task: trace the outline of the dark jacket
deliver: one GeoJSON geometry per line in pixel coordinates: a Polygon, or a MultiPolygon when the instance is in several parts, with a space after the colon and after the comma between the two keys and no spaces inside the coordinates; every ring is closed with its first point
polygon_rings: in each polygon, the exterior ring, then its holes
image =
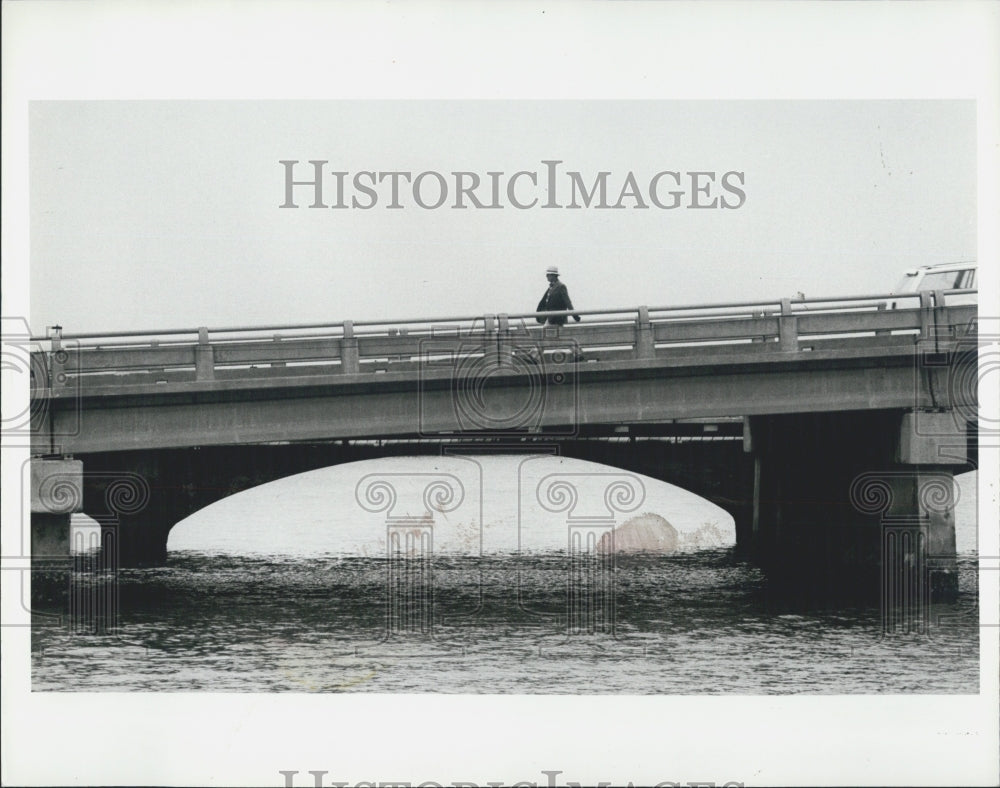
{"type": "MultiPolygon", "coordinates": [[[[536,312],[551,311],[560,311],[573,310],[574,308],[569,296],[567,287],[562,282],[556,281],[549,286],[536,308],[536,312]]],[[[567,321],[566,316],[555,316],[547,319],[540,317],[536,318],[537,322],[559,325],[564,325],[567,321]]]]}

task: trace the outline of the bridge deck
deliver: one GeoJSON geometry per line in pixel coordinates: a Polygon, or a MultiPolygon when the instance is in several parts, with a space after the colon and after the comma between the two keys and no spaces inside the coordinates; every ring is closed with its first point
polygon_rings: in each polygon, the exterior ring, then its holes
{"type": "Polygon", "coordinates": [[[976,348],[976,305],[949,305],[945,293],[924,293],[915,308],[887,309],[875,296],[830,300],[580,313],[584,322],[561,327],[538,326],[534,313],[388,323],[248,329],[222,329],[109,336],[57,336],[37,340],[33,361],[34,451],[47,454],[208,445],[417,436],[541,434],[578,435],[599,425],[651,425],[681,419],[829,411],[967,407],[974,413],[975,390],[950,384],[975,375],[950,376],[956,357],[976,348]]]}

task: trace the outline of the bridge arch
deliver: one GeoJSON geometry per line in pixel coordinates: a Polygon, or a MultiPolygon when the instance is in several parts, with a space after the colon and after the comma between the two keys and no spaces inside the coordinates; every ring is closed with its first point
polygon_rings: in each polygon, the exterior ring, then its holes
{"type": "MultiPolygon", "coordinates": [[[[629,472],[675,485],[726,510],[739,525],[743,510],[749,510],[747,480],[752,478],[752,467],[743,456],[740,441],[669,441],[621,442],[578,439],[505,445],[500,453],[496,444],[452,446],[434,442],[368,442],[211,447],[84,455],[84,512],[117,533],[120,560],[123,565],[148,566],[165,562],[170,531],[177,524],[219,502],[285,478],[366,460],[380,460],[387,468],[403,457],[436,456],[453,463],[457,457],[494,456],[501,454],[539,454],[597,463],[611,471],[629,472]],[[118,472],[144,479],[149,499],[139,511],[117,511],[109,504],[108,485],[118,472]]],[[[478,485],[466,482],[469,497],[491,496],[479,478],[478,485]]],[[[399,512],[404,516],[419,516],[425,513],[411,506],[399,512]]]]}

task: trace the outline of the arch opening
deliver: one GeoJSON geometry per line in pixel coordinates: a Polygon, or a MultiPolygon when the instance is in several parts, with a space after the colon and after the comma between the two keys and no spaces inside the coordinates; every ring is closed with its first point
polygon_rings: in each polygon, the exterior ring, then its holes
{"type": "Polygon", "coordinates": [[[251,487],[216,501],[183,518],[170,529],[167,550],[236,554],[299,556],[331,555],[385,557],[397,535],[431,534],[434,554],[465,556],[525,552],[549,552],[569,549],[574,532],[583,527],[604,530],[596,537],[598,549],[620,552],[665,553],[735,545],[735,520],[724,508],[690,491],[638,471],[571,456],[544,454],[484,454],[386,457],[342,463],[295,474],[251,487]],[[556,489],[575,495],[573,508],[553,508],[545,482],[558,482],[556,489]]]}

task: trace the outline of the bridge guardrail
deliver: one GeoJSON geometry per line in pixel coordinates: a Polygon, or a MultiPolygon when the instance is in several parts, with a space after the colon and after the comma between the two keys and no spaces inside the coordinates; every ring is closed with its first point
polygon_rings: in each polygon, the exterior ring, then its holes
{"type": "Polygon", "coordinates": [[[538,313],[532,312],[398,320],[341,321],[336,323],[207,328],[89,334],[64,334],[60,329],[48,336],[31,338],[36,352],[45,355],[49,388],[65,385],[70,378],[96,386],[128,383],[194,382],[236,377],[356,374],[411,370],[421,363],[432,340],[434,353],[490,356],[500,362],[544,339],[547,353],[560,352],[560,336],[584,359],[599,353],[599,361],[656,359],[676,355],[770,352],[790,353],[842,346],[845,340],[908,343],[937,331],[960,332],[975,316],[975,306],[949,306],[948,296],[975,294],[975,290],[950,290],[899,296],[891,294],[676,306],[538,313]],[[578,314],[584,322],[560,327],[538,325],[537,318],[578,314]],[[66,343],[73,343],[74,353],[59,353],[66,343]],[[897,308],[885,308],[891,298],[897,308]]]}

